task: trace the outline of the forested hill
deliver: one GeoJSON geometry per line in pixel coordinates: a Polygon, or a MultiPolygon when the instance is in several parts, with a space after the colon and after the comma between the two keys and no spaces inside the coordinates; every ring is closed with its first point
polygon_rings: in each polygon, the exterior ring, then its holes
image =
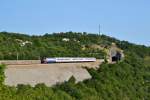
{"type": "Polygon", "coordinates": [[[52,87],[48,87],[43,84],[37,84],[34,88],[29,85],[19,85],[16,87],[11,87],[4,85],[4,70],[5,66],[0,64],[0,100],[149,100],[150,96],[150,48],[145,46],[133,44],[126,41],[120,41],[114,38],[103,35],[99,36],[95,34],[79,33],[72,32],[62,33],[46,34],[42,36],[32,36],[20,34],[13,33],[1,32],[0,35],[0,59],[16,59],[17,52],[20,59],[38,59],[43,56],[53,57],[64,56],[80,56],[82,57],[87,56],[91,57],[92,56],[98,58],[102,58],[106,55],[103,49],[104,48],[106,49],[110,47],[113,42],[120,48],[124,50],[125,56],[124,60],[116,63],[117,64],[109,64],[105,63],[101,65],[99,69],[95,70],[96,69],[87,69],[91,75],[93,79],[89,79],[82,82],[76,83],[74,77],[71,77],[68,82],[61,83],[56,85],[52,87]]]}
{"type": "Polygon", "coordinates": [[[48,34],[48,33],[42,36],[31,36],[23,34],[13,33],[4,32],[0,32],[0,60],[4,60],[8,59],[9,60],[13,60],[17,59],[17,55],[18,55],[18,59],[39,59],[42,57],[89,57],[104,58],[105,54],[106,55],[103,49],[101,48],[108,48],[112,43],[116,43],[118,47],[119,47],[125,51],[127,53],[131,53],[131,52],[138,56],[143,58],[147,55],[150,55],[150,48],[149,48],[145,46],[137,45],[130,43],[126,41],[120,41],[114,38],[107,36],[103,35],[89,34],[85,32],[81,33],[71,32],[62,33],[64,32],[58,33],[48,34]]]}

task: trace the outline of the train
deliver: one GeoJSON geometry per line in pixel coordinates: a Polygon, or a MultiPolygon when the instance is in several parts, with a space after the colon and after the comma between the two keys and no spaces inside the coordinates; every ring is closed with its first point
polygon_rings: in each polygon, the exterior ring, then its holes
{"type": "Polygon", "coordinates": [[[55,63],[67,63],[80,62],[95,62],[96,60],[96,58],[89,58],[75,57],[63,57],[49,58],[45,58],[45,57],[41,59],[41,64],[55,63]]]}

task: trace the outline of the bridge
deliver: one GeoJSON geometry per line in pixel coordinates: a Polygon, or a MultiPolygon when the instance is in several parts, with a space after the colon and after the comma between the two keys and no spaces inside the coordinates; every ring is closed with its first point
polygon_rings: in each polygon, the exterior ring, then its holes
{"type": "Polygon", "coordinates": [[[95,62],[91,62],[75,63],[60,63],[44,64],[40,64],[40,62],[39,60],[25,61],[1,61],[1,63],[3,63],[7,64],[7,67],[5,71],[5,76],[6,76],[5,80],[5,84],[11,86],[15,86],[18,84],[29,84],[32,86],[33,86],[39,83],[44,83],[48,86],[51,86],[57,83],[61,83],[68,80],[72,76],[74,76],[76,80],[76,82],[82,81],[86,79],[90,79],[91,77],[91,76],[85,68],[82,68],[85,66],[89,68],[98,68],[100,64],[104,61],[103,59],[99,59],[95,62]]]}

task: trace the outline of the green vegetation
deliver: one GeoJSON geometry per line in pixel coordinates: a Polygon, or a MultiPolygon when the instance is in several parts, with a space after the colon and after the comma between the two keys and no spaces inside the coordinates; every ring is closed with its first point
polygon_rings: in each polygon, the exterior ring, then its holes
{"type": "Polygon", "coordinates": [[[74,56],[75,57],[90,57],[103,58],[105,54],[102,50],[95,48],[90,47],[91,45],[96,44],[100,44],[100,37],[99,37],[96,35],[92,34],[67,32],[68,33],[61,33],[55,34],[57,33],[50,34],[46,34],[42,36],[32,36],[20,34],[13,33],[1,32],[0,35],[0,47],[1,45],[0,52],[0,60],[4,60],[8,59],[9,60],[13,60],[17,59],[17,54],[19,55],[18,59],[38,59],[42,57],[70,57],[74,56]],[[62,39],[69,39],[69,41],[66,41],[62,39]]]}
{"type": "MultiPolygon", "coordinates": [[[[120,41],[114,38],[102,35],[103,36],[99,36],[91,34],[87,34],[75,33],[70,32],[63,34],[53,34],[51,35],[47,34],[43,36],[30,36],[14,34],[6,33],[1,33],[0,35],[4,38],[0,38],[1,45],[8,40],[12,35],[12,38],[33,41],[33,46],[28,45],[21,49],[18,44],[18,49],[17,47],[17,43],[10,42],[10,46],[1,46],[0,50],[1,58],[10,59],[11,56],[5,55],[4,51],[9,52],[15,50],[25,50],[18,53],[30,54],[30,49],[32,53],[35,52],[35,54],[30,55],[31,59],[36,58],[36,54],[39,54],[43,56],[42,53],[55,56],[78,56],[76,52],[81,56],[89,55],[88,51],[91,44],[97,44],[103,46],[110,46],[112,42],[116,43],[119,47],[123,49],[125,53],[125,57],[124,61],[118,62],[115,64],[108,64],[106,63],[102,64],[98,70],[92,69],[87,69],[93,78],[75,84],[75,78],[72,76],[69,81],[61,84],[57,84],[52,87],[48,87],[43,84],[37,84],[34,88],[29,85],[19,85],[16,87],[10,87],[3,84],[4,78],[4,70],[5,66],[3,65],[0,66],[0,100],[149,100],[150,96],[150,48],[145,46],[137,45],[129,43],[125,41],[120,41]],[[60,41],[65,37],[66,38],[74,39],[74,38],[80,41],[79,43],[73,42],[64,42],[60,41]],[[78,51],[82,45],[86,45],[88,49],[87,51],[78,51]],[[69,50],[71,51],[64,51],[69,50]],[[6,39],[6,41],[3,40],[6,39]],[[79,48],[74,48],[77,47],[79,48]]],[[[23,56],[26,60],[28,56],[27,56],[23,56]]],[[[99,50],[98,50],[98,52],[104,52],[99,50]]],[[[98,56],[97,54],[93,57],[98,56]]],[[[15,59],[15,54],[13,59],[15,59]]]]}

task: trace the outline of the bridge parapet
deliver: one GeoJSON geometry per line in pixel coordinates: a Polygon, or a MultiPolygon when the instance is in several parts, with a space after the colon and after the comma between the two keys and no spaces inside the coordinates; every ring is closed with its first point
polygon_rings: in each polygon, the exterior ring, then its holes
{"type": "Polygon", "coordinates": [[[40,60],[2,60],[1,59],[0,64],[13,65],[25,65],[28,64],[26,65],[31,64],[40,64],[41,63],[40,60]]]}

